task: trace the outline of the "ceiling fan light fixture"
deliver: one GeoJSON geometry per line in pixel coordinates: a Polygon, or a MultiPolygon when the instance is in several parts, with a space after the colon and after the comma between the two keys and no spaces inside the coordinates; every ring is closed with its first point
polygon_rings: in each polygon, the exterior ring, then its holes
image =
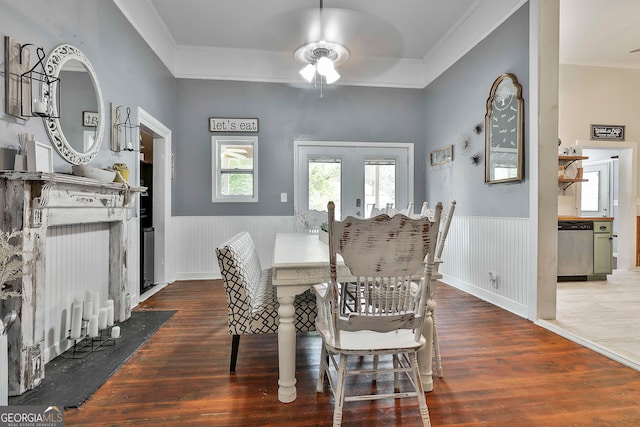
{"type": "Polygon", "coordinates": [[[316,67],[319,74],[326,77],[331,73],[336,71],[335,70],[333,63],[328,57],[324,56],[323,56],[318,59],[316,67]]]}
{"type": "Polygon", "coordinates": [[[315,65],[310,63],[300,70],[299,73],[307,82],[311,83],[313,80],[316,72],[316,68],[315,65]]]}
{"type": "Polygon", "coordinates": [[[298,48],[294,53],[294,57],[297,61],[306,65],[299,72],[302,77],[309,83],[316,83],[315,78],[321,83],[331,84],[335,82],[341,77],[335,68],[343,63],[349,58],[349,51],[343,46],[337,43],[329,42],[323,40],[321,41],[308,43],[298,48]]]}
{"type": "Polygon", "coordinates": [[[341,76],[340,75],[335,69],[336,68],[331,67],[329,71],[329,73],[324,75],[327,84],[331,84],[338,80],[341,76]]]}

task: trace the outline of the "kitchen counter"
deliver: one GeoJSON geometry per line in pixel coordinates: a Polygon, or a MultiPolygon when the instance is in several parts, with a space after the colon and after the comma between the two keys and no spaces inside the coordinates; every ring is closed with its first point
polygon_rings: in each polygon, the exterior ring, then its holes
{"type": "Polygon", "coordinates": [[[566,216],[558,216],[558,220],[563,221],[613,221],[614,217],[586,217],[566,216]]]}

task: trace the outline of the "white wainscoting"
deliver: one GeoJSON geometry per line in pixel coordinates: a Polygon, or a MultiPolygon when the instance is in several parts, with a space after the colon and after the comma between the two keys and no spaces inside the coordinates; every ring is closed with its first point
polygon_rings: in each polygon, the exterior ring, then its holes
{"type": "Polygon", "coordinates": [[[176,279],[212,279],[221,277],[214,249],[241,231],[248,231],[254,241],[263,269],[271,267],[273,244],[276,232],[295,232],[295,226],[294,217],[272,216],[235,216],[231,217],[172,217],[175,228],[175,239],[176,245],[175,258],[176,279]]]}
{"type": "MultiPolygon", "coordinates": [[[[447,283],[526,318],[528,301],[529,253],[529,219],[519,218],[469,217],[454,216],[445,249],[441,270],[447,283]],[[489,279],[489,271],[497,276],[497,288],[493,288],[489,279]]],[[[221,278],[215,255],[215,248],[240,231],[248,231],[254,240],[263,268],[271,267],[272,247],[276,232],[295,232],[294,217],[267,217],[246,216],[242,217],[173,217],[176,234],[176,279],[204,279],[221,278]]]]}
{"type": "MultiPolygon", "coordinates": [[[[70,347],[72,343],[67,338],[71,323],[71,308],[74,301],[83,301],[86,289],[99,292],[100,306],[105,306],[108,297],[109,277],[109,235],[110,223],[91,223],[86,224],[49,227],[47,231],[46,252],[46,291],[44,317],[45,315],[45,330],[44,361],[47,363],[70,347]]],[[[127,266],[132,304],[135,305],[139,291],[139,246],[138,219],[128,221],[130,246],[127,256],[127,266]]]]}
{"type": "Polygon", "coordinates": [[[440,269],[443,274],[443,280],[449,284],[521,316],[527,318],[529,279],[531,265],[529,251],[529,219],[521,218],[469,217],[454,216],[443,253],[444,262],[440,269]],[[493,273],[497,279],[495,288],[490,279],[489,272],[493,273]]]}

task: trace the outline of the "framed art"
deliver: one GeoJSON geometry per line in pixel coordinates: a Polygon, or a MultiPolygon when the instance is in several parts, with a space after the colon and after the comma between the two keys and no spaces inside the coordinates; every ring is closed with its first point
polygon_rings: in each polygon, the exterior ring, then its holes
{"type": "Polygon", "coordinates": [[[83,111],[82,118],[82,125],[86,127],[97,127],[99,122],[99,116],[98,112],[87,111],[83,111]]]}
{"type": "Polygon", "coordinates": [[[433,166],[439,165],[453,161],[453,144],[440,149],[435,150],[430,153],[430,165],[433,166]]]}
{"type": "Polygon", "coordinates": [[[27,141],[27,170],[32,171],[45,172],[49,173],[53,172],[53,147],[36,141],[30,140],[32,141],[27,141]]]}

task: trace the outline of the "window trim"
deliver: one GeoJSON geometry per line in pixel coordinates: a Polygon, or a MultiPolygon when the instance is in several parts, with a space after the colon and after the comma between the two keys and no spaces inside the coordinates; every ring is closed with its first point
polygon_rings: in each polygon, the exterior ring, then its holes
{"type": "Polygon", "coordinates": [[[211,137],[212,159],[212,203],[247,202],[258,202],[258,136],[237,136],[215,135],[211,137]],[[221,195],[221,189],[222,175],[226,173],[238,173],[240,172],[226,170],[222,168],[220,152],[221,146],[231,143],[235,145],[253,145],[253,169],[247,169],[239,173],[245,174],[252,174],[253,180],[253,195],[249,196],[245,195],[238,196],[232,195],[221,195]]]}

